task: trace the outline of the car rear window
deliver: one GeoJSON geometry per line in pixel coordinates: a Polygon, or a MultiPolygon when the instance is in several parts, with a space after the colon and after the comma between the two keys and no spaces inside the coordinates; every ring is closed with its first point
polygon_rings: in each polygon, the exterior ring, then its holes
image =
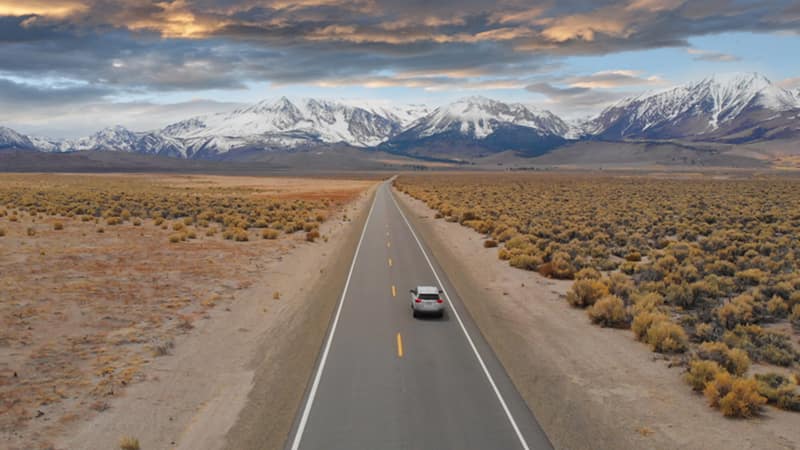
{"type": "Polygon", "coordinates": [[[420,294],[419,297],[420,299],[427,300],[436,300],[439,298],[438,294],[420,294]]]}

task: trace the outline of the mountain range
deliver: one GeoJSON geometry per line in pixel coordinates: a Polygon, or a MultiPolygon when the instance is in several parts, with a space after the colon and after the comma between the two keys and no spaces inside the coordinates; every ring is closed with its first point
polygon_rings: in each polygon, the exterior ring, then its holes
{"type": "Polygon", "coordinates": [[[511,150],[522,156],[539,156],[576,141],[682,141],[736,144],[800,138],[800,90],[785,90],[758,73],[713,76],[665,90],[647,93],[622,100],[600,112],[597,116],[577,123],[569,123],[550,112],[525,103],[506,103],[482,97],[469,97],[435,108],[419,105],[395,106],[365,102],[349,102],[315,99],[262,101],[233,111],[190,118],[153,131],[135,132],[120,126],[104,129],[88,137],[74,140],[52,140],[28,136],[0,126],[0,149],[36,150],[46,152],[115,151],[193,159],[234,159],[239,155],[257,152],[285,152],[341,146],[399,154],[413,157],[458,160],[484,156],[511,150]]]}

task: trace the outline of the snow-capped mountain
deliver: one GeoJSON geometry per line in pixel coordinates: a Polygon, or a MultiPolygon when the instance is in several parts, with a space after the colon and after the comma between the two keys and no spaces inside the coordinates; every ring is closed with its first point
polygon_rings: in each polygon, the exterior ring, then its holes
{"type": "MultiPolygon", "coordinates": [[[[383,147],[393,150],[405,150],[413,148],[419,150],[433,150],[433,153],[470,152],[479,154],[507,150],[518,150],[529,154],[544,151],[565,141],[564,137],[571,129],[564,121],[548,111],[542,110],[520,103],[505,103],[483,97],[475,96],[462,99],[438,108],[410,125],[406,130],[390,139],[383,147]],[[447,147],[451,147],[452,151],[447,151],[447,147]]],[[[425,154],[431,152],[425,151],[417,154],[425,154]]]]}
{"type": "Polygon", "coordinates": [[[181,141],[164,135],[159,132],[134,132],[122,126],[116,126],[104,129],[88,137],[72,140],[67,140],[59,142],[51,142],[40,140],[42,146],[48,144],[52,147],[49,151],[58,151],[62,152],[73,151],[116,151],[176,157],[186,157],[185,146],[181,141]]]}
{"type": "Polygon", "coordinates": [[[11,129],[4,127],[0,127],[0,149],[16,149],[33,150],[37,149],[35,145],[30,138],[11,129]]]}
{"type": "Polygon", "coordinates": [[[256,103],[227,113],[209,114],[180,121],[159,130],[138,133],[120,126],[104,129],[88,137],[75,140],[52,140],[28,136],[0,126],[0,148],[36,150],[48,152],[88,151],[117,151],[195,159],[233,159],[259,152],[297,151],[307,149],[323,151],[334,146],[374,149],[420,157],[460,159],[509,150],[530,156],[540,155],[571,141],[584,139],[621,140],[686,140],[722,142],[731,144],[778,139],[800,139],[800,88],[792,91],[779,88],[760,74],[714,75],[699,81],[626,99],[602,111],[597,117],[568,123],[551,113],[523,103],[506,103],[482,97],[468,97],[434,109],[424,105],[397,106],[377,101],[337,101],[317,99],[290,100],[286,98],[256,103]]]}
{"type": "Polygon", "coordinates": [[[373,113],[387,118],[399,124],[401,129],[405,129],[413,123],[431,112],[432,108],[428,105],[420,104],[396,105],[367,101],[347,102],[348,105],[360,107],[373,113]]]}
{"type": "Polygon", "coordinates": [[[293,102],[283,97],[275,101],[264,101],[230,112],[198,117],[171,125],[161,131],[164,135],[184,141],[190,154],[215,147],[218,153],[223,153],[237,147],[260,146],[271,148],[294,148],[302,145],[343,143],[357,147],[372,147],[384,141],[399,130],[402,125],[396,117],[388,117],[366,109],[328,100],[309,99],[293,102]]]}
{"type": "Polygon", "coordinates": [[[800,103],[794,94],[775,85],[764,76],[756,73],[715,75],[696,82],[690,83],[659,92],[649,93],[626,99],[606,109],[596,118],[587,123],[585,129],[590,135],[596,135],[606,139],[671,139],[675,138],[712,139],[739,132],[759,123],[774,119],[786,112],[800,108],[800,103]]]}

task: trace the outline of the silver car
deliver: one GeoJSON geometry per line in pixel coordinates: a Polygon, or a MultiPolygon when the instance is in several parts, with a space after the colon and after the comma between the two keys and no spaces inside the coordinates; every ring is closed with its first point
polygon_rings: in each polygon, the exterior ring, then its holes
{"type": "Polygon", "coordinates": [[[444,301],[441,296],[443,292],[436,287],[426,286],[419,286],[415,289],[410,289],[411,299],[411,305],[414,318],[418,317],[422,314],[430,314],[442,317],[444,313],[444,301]]]}

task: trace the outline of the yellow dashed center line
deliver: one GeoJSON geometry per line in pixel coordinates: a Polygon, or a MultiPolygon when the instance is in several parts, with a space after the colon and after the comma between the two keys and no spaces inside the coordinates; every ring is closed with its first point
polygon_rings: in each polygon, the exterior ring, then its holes
{"type": "Polygon", "coordinates": [[[387,242],[387,248],[390,247],[391,247],[391,242],[387,242]]]}
{"type": "Polygon", "coordinates": [[[397,343],[397,353],[398,357],[402,358],[403,356],[403,346],[401,334],[398,332],[396,337],[397,343]]]}
{"type": "Polygon", "coordinates": [[[391,287],[392,296],[395,297],[396,297],[396,287],[397,286],[393,285],[391,287]]]}
{"type": "Polygon", "coordinates": [[[392,267],[392,265],[393,263],[391,258],[389,258],[388,261],[388,266],[391,267],[392,267]]]}

